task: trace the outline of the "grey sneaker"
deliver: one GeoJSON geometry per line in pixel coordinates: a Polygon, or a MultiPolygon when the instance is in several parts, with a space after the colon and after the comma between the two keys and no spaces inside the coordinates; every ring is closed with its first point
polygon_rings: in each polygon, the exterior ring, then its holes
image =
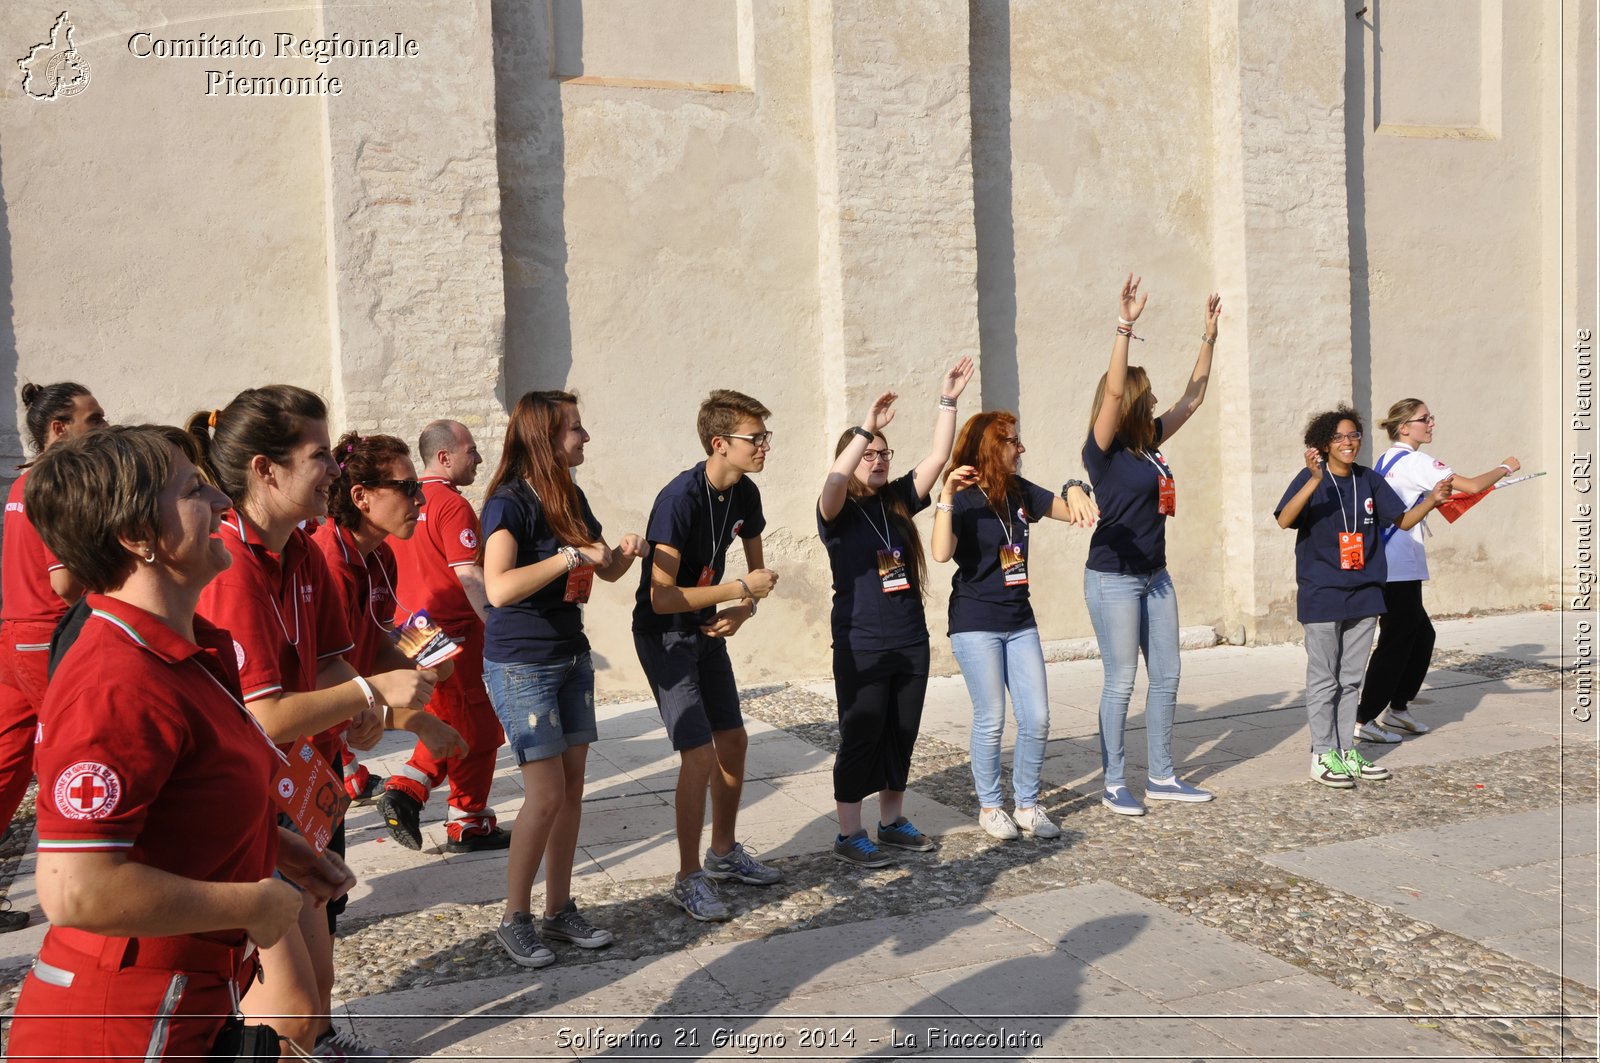
{"type": "Polygon", "coordinates": [[[873,843],[865,829],[858,829],[848,836],[836,839],[832,851],[836,857],[846,862],[865,868],[880,868],[890,866],[894,861],[873,843]]]}
{"type": "Polygon", "coordinates": [[[677,880],[673,884],[670,894],[671,900],[695,919],[701,921],[719,922],[731,919],[731,914],[703,870],[677,880]]]}
{"type": "Polygon", "coordinates": [[[497,938],[515,963],[525,967],[540,968],[555,963],[556,956],[540,939],[530,913],[514,912],[511,923],[502,923],[497,932],[497,938]]]}
{"type": "Polygon", "coordinates": [[[574,900],[569,899],[565,906],[554,915],[542,919],[539,930],[543,937],[573,944],[586,949],[601,948],[611,944],[615,938],[612,932],[593,926],[579,912],[574,900]]]}
{"type": "Polygon", "coordinates": [[[335,1028],[330,1028],[318,1037],[314,1044],[311,1058],[316,1059],[348,1060],[365,1058],[380,1059],[390,1059],[390,1054],[386,1051],[362,1040],[352,1031],[342,1031],[335,1028]]]}
{"type": "Polygon", "coordinates": [[[735,843],[727,855],[718,855],[709,847],[706,852],[703,866],[705,877],[716,880],[734,880],[753,885],[771,885],[781,880],[782,872],[757,861],[747,853],[741,843],[735,843]]]}

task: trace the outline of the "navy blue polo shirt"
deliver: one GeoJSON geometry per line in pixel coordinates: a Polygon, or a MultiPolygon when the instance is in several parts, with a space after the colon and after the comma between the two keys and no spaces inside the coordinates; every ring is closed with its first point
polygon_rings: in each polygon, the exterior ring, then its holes
{"type": "MultiPolygon", "coordinates": [[[[690,588],[699,586],[702,569],[712,567],[711,586],[723,582],[727,549],[733,541],[761,536],[765,526],[759,491],[749,477],[743,477],[723,492],[710,485],[705,474],[705,461],[675,477],[657,496],[649,516],[646,537],[651,544],[672,546],[681,556],[675,585],[690,588]]],[[[670,631],[695,631],[714,617],[716,606],[688,613],[656,614],[650,606],[650,591],[654,554],[642,564],[631,629],[636,633],[662,633],[670,631]]]]}
{"type": "Polygon", "coordinates": [[[828,553],[834,594],[831,621],[834,647],[861,653],[872,653],[918,645],[929,640],[921,589],[915,582],[901,591],[885,592],[879,570],[878,553],[887,549],[909,555],[914,548],[892,522],[885,499],[899,499],[912,515],[929,506],[929,499],[917,493],[913,471],[886,484],[876,496],[848,498],[832,522],[817,516],[818,532],[828,553]]]}
{"type": "MultiPolygon", "coordinates": [[[[1352,475],[1337,478],[1324,468],[1318,487],[1293,526],[1297,532],[1295,548],[1298,595],[1297,616],[1301,623],[1334,622],[1381,615],[1386,611],[1382,590],[1388,573],[1380,531],[1401,519],[1407,508],[1386,481],[1368,468],[1353,464],[1352,475]],[[1345,531],[1362,532],[1365,566],[1357,571],[1340,568],[1339,535],[1345,531]]],[[[1274,511],[1275,518],[1312,475],[1302,468],[1289,486],[1274,511]]]]}
{"type": "Polygon", "coordinates": [[[1000,563],[1000,550],[1008,544],[1021,545],[1030,580],[1035,577],[1028,548],[1029,526],[1047,516],[1056,498],[1051,492],[1018,476],[1012,482],[1005,521],[992,509],[980,488],[972,487],[959,492],[953,499],[952,526],[957,540],[953,560],[957,563],[949,605],[949,634],[971,631],[1010,632],[1037,626],[1029,598],[1029,585],[1006,586],[1000,563]]]}
{"type": "MultiPolygon", "coordinates": [[[[1086,562],[1087,569],[1100,572],[1145,575],[1165,568],[1165,526],[1168,518],[1158,512],[1159,480],[1163,472],[1171,477],[1172,469],[1157,453],[1146,456],[1129,449],[1120,438],[1114,438],[1109,449],[1103,451],[1097,446],[1092,429],[1082,451],[1083,462],[1094,488],[1094,497],[1099,509],[1099,519],[1092,534],[1086,562]]],[[[1161,418],[1155,420],[1155,437],[1157,444],[1165,437],[1161,418]]]]}
{"type": "MultiPolygon", "coordinates": [[[[565,601],[569,576],[563,574],[519,602],[497,607],[490,604],[486,615],[484,658],[500,663],[540,663],[575,656],[590,649],[583,627],[581,605],[565,601]]],[[[481,524],[484,543],[498,530],[506,530],[517,543],[515,567],[527,566],[556,555],[564,544],[556,538],[545,517],[543,505],[529,485],[520,481],[500,487],[484,506],[481,524]]],[[[577,488],[580,515],[592,542],[601,540],[602,530],[581,488],[577,488]]]]}

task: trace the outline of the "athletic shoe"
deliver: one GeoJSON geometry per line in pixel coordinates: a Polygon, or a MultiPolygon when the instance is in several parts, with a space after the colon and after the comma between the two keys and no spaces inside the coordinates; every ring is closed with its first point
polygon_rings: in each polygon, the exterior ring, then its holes
{"type": "Polygon", "coordinates": [[[1209,791],[1193,786],[1175,777],[1166,781],[1148,780],[1145,795],[1146,801],[1157,800],[1199,803],[1214,800],[1214,794],[1209,791]]]}
{"type": "Polygon", "coordinates": [[[612,932],[593,926],[579,912],[574,900],[569,899],[565,906],[553,916],[543,918],[540,924],[540,933],[546,938],[570,943],[586,949],[595,949],[610,945],[614,939],[612,932]]]}
{"type": "Polygon", "coordinates": [[[1381,744],[1392,744],[1402,742],[1401,736],[1382,727],[1375,721],[1360,724],[1355,728],[1354,735],[1355,740],[1381,744]]]}
{"type": "Polygon", "coordinates": [[[421,851],[422,846],[422,834],[420,828],[420,816],[422,804],[403,791],[395,788],[387,788],[377,801],[376,806],[395,841],[408,849],[421,851]]]}
{"type": "Polygon", "coordinates": [[[1013,814],[1013,821],[1020,830],[1025,831],[1040,839],[1050,839],[1058,837],[1061,832],[1059,827],[1054,823],[1043,809],[1036,805],[1024,808],[1017,808],[1013,814]]]}
{"type": "Polygon", "coordinates": [[[362,805],[371,803],[384,788],[385,778],[372,772],[364,765],[360,765],[355,772],[344,779],[344,787],[353,804],[362,805]]]}
{"type": "Polygon", "coordinates": [[[452,853],[467,853],[485,851],[494,851],[507,849],[511,843],[511,834],[497,826],[486,832],[463,833],[461,837],[447,837],[443,850],[452,853]]]}
{"type": "Polygon", "coordinates": [[[28,926],[31,920],[31,912],[14,910],[8,899],[0,898],[0,934],[12,932],[23,929],[28,926]]]}
{"type": "Polygon", "coordinates": [[[719,922],[731,919],[731,914],[705,872],[701,871],[675,881],[670,892],[670,899],[695,919],[700,921],[719,922]]]}
{"type": "Polygon", "coordinates": [[[1349,769],[1338,751],[1332,750],[1313,757],[1310,773],[1311,779],[1332,788],[1353,788],[1356,784],[1349,769]]]}
{"type": "Polygon", "coordinates": [[[981,828],[992,837],[1001,840],[1013,840],[1020,837],[1020,833],[1014,821],[1001,808],[981,810],[978,819],[981,828]]]}
{"type": "Polygon", "coordinates": [[[1384,726],[1419,735],[1429,733],[1432,729],[1403,710],[1390,709],[1384,714],[1383,721],[1384,726]]]}
{"type": "Polygon", "coordinates": [[[1358,751],[1353,749],[1342,753],[1342,757],[1349,773],[1365,781],[1374,780],[1386,780],[1392,778],[1392,772],[1388,769],[1371,761],[1358,751]]]}
{"type": "Polygon", "coordinates": [[[838,836],[832,848],[833,854],[839,859],[863,868],[880,868],[892,865],[894,861],[874,844],[864,828],[855,831],[848,836],[838,836]]]}
{"type": "Polygon", "coordinates": [[[541,968],[554,963],[556,959],[554,952],[544,945],[539,936],[530,913],[518,912],[513,914],[511,923],[501,923],[497,931],[497,938],[512,960],[519,965],[531,968],[541,968]]]}
{"type": "Polygon", "coordinates": [[[703,868],[706,877],[715,880],[733,880],[754,885],[770,885],[782,880],[782,872],[757,861],[747,853],[741,843],[735,843],[729,853],[720,856],[710,848],[706,850],[703,868]]]}
{"type": "Polygon", "coordinates": [[[330,1028],[318,1037],[313,1047],[312,1058],[342,1060],[367,1058],[378,1059],[390,1059],[389,1053],[360,1039],[353,1031],[341,1031],[336,1028],[330,1028]]]}
{"type": "Polygon", "coordinates": [[[889,825],[879,824],[877,830],[877,840],[879,844],[917,852],[933,851],[936,847],[935,841],[921,832],[905,817],[901,816],[889,825]]]}
{"type": "Polygon", "coordinates": [[[1105,789],[1102,798],[1102,804],[1115,813],[1128,816],[1141,816],[1146,814],[1146,809],[1143,804],[1138,801],[1125,786],[1112,786],[1105,789]]]}

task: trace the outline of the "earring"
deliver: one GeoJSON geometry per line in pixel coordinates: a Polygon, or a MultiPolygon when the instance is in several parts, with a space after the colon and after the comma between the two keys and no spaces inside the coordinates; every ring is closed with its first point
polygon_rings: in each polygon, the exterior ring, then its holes
{"type": "Polygon", "coordinates": [[[154,564],[156,558],[154,550],[151,550],[145,554],[142,559],[147,564],[154,564]]]}

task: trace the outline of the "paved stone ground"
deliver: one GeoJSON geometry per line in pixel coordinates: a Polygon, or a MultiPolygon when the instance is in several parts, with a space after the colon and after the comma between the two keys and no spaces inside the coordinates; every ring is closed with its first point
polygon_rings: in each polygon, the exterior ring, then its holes
{"type": "MultiPolygon", "coordinates": [[[[734,922],[697,925],[663,899],[676,859],[671,833],[672,760],[650,704],[607,704],[591,761],[576,894],[592,921],[618,932],[617,945],[595,953],[557,945],[560,964],[534,973],[512,966],[492,939],[504,893],[503,856],[413,853],[394,846],[370,809],[353,814],[351,860],[363,877],[338,948],[339,989],[363,1036],[430,1058],[874,1057],[1095,1058],[1595,1058],[1597,1005],[1596,732],[1563,727],[1558,633],[1551,613],[1446,622],[1421,714],[1436,732],[1368,753],[1396,770],[1396,780],[1338,793],[1311,784],[1307,775],[1300,649],[1223,647],[1186,653],[1176,739],[1182,774],[1219,792],[1211,805],[1157,805],[1141,820],[1112,816],[1098,805],[1097,661],[1051,664],[1052,729],[1043,802],[1065,829],[1059,840],[999,843],[978,832],[964,740],[970,713],[959,677],[933,680],[914,769],[908,814],[942,841],[938,854],[906,854],[894,868],[865,873],[832,860],[831,754],[837,737],[828,685],[800,684],[750,692],[751,761],[740,835],[786,873],[779,886],[729,888],[734,922]]],[[[0,938],[0,979],[8,1006],[43,926],[0,938]]],[[[29,858],[11,844],[12,902],[33,907],[29,858]]],[[[502,764],[494,802],[509,821],[521,799],[509,762],[502,764]]],[[[1129,717],[1130,779],[1139,779],[1142,715],[1129,717]]],[[[442,841],[439,807],[430,808],[429,841],[442,841]]],[[[403,761],[404,749],[388,745],[381,762],[403,761]]]]}

